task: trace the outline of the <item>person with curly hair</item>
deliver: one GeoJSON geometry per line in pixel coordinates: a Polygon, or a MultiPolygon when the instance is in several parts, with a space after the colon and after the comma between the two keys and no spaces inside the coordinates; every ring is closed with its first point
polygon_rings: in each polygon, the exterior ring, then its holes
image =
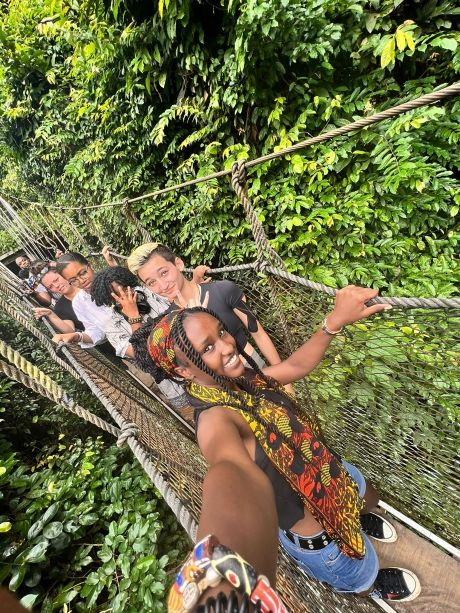
{"type": "MultiPolygon", "coordinates": [[[[130,341],[131,336],[149,318],[153,318],[166,311],[168,307],[167,301],[138,285],[137,278],[126,268],[119,266],[114,266],[102,270],[95,275],[91,285],[91,297],[96,306],[102,309],[110,311],[110,317],[105,321],[104,330],[106,337],[115,349],[118,356],[131,358],[135,356],[130,341]]],[[[160,390],[175,409],[183,409],[188,403],[182,388],[174,382],[163,380],[157,384],[160,390]]]]}
{"type": "Polygon", "coordinates": [[[95,275],[91,285],[90,296],[95,305],[111,316],[105,320],[104,331],[107,338],[115,348],[117,356],[133,358],[134,354],[129,342],[131,336],[148,317],[155,317],[167,310],[168,302],[146,289],[139,286],[136,277],[126,268],[119,266],[114,266],[102,270],[95,275]]]}

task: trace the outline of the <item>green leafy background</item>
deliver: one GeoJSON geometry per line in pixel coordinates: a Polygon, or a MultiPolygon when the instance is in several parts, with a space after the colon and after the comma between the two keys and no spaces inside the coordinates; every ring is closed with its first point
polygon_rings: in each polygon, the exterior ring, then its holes
{"type": "MultiPolygon", "coordinates": [[[[164,613],[166,595],[177,568],[190,546],[188,539],[172,513],[130,452],[118,449],[109,435],[99,436],[100,431],[57,406],[1,376],[0,384],[0,583],[14,592],[24,605],[44,613],[77,611],[150,612],[164,613]]],[[[57,368],[37,342],[11,321],[1,316],[0,331],[3,340],[14,343],[24,356],[33,360],[57,380],[83,405],[107,419],[105,411],[80,384],[57,368]]]]}
{"type": "MultiPolygon", "coordinates": [[[[149,3],[109,1],[11,0],[0,9],[0,103],[3,110],[0,183],[5,193],[54,206],[51,214],[76,248],[74,233],[66,222],[67,213],[95,248],[99,239],[125,252],[141,240],[121,206],[86,210],[79,208],[143,193],[230,166],[235,159],[258,156],[427,92],[440,85],[457,81],[460,64],[459,9],[452,0],[406,3],[396,0],[320,0],[261,0],[225,1],[173,0],[149,3]]],[[[460,102],[452,98],[360,132],[257,167],[250,172],[250,194],[271,241],[291,270],[335,286],[353,282],[379,286],[383,292],[423,295],[452,295],[459,270],[452,260],[458,239],[460,102]]],[[[255,256],[249,228],[226,179],[134,204],[135,212],[155,239],[163,240],[193,263],[243,262],[255,256]]]]}
{"type": "MultiPolygon", "coordinates": [[[[399,0],[163,0],[146,3],[133,0],[6,0],[0,4],[0,193],[21,209],[31,227],[64,233],[70,247],[98,249],[106,242],[125,254],[142,240],[123,206],[83,208],[138,195],[228,167],[236,160],[257,157],[459,80],[460,60],[459,8],[454,0],[406,2],[399,0]]],[[[249,169],[249,193],[270,241],[292,271],[334,286],[356,283],[378,287],[385,294],[447,297],[458,292],[459,268],[454,256],[458,245],[460,100],[452,98],[356,133],[249,169]]],[[[74,438],[57,441],[60,425],[43,422],[40,400],[21,396],[18,387],[2,382],[1,395],[4,409],[24,407],[0,446],[1,529],[3,583],[9,583],[28,604],[50,609],[137,611],[148,601],[152,611],[163,610],[166,576],[184,548],[181,534],[140,471],[127,458],[76,427],[74,438]]],[[[373,411],[375,440],[384,440],[395,423],[376,401],[381,388],[399,411],[394,454],[400,454],[408,428],[427,458],[457,417],[450,371],[442,367],[458,361],[417,319],[396,324],[378,323],[375,330],[355,328],[363,352],[340,345],[313,378],[313,398],[338,428],[340,398],[373,411]],[[425,363],[425,378],[435,389],[428,394],[418,393],[425,410],[416,412],[399,390],[413,376],[416,361],[425,363]],[[440,395],[442,408],[434,417],[431,405],[440,395]],[[379,349],[379,333],[388,340],[384,356],[379,349]]],[[[132,209],[153,238],[167,243],[191,263],[226,264],[253,260],[256,255],[251,232],[227,178],[134,204],[132,209]]],[[[430,491],[427,516],[436,524],[437,492],[430,491]]],[[[288,313],[296,308],[296,296],[286,294],[281,298],[288,313]]],[[[14,238],[2,232],[0,250],[14,249],[14,238]]],[[[34,348],[26,354],[45,365],[49,360],[34,348]]],[[[441,320],[436,330],[450,328],[450,322],[441,320]]],[[[417,463],[407,468],[417,478],[417,463]]]]}

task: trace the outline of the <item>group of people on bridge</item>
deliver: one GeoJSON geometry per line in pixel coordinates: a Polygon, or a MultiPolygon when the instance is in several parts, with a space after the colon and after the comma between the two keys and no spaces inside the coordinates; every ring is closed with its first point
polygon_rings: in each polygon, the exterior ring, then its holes
{"type": "Polygon", "coordinates": [[[195,267],[191,281],[184,275],[185,262],[163,244],[147,243],[136,248],[127,259],[127,267],[119,265],[106,246],[102,252],[108,266],[96,273],[89,259],[76,252],[57,253],[55,262],[17,258],[17,263],[31,291],[42,306],[35,308],[36,318],[47,317],[56,332],[53,341],[97,348],[125,367],[146,372],[176,413],[193,423],[199,447],[210,467],[203,483],[202,511],[198,531],[198,542],[179,573],[169,595],[168,611],[286,611],[274,588],[278,542],[307,576],[325,582],[333,589],[402,603],[413,599],[421,592],[417,576],[406,568],[380,568],[372,539],[393,543],[398,537],[390,521],[373,511],[379,496],[360,470],[339,456],[326,442],[316,418],[297,398],[291,384],[309,374],[321,361],[331,342],[346,326],[392,307],[380,304],[370,306],[366,303],[377,295],[377,290],[349,286],[337,292],[334,308],[326,316],[321,327],[289,357],[282,361],[272,340],[249,305],[242,289],[230,280],[207,280],[207,266],[195,267]]]}

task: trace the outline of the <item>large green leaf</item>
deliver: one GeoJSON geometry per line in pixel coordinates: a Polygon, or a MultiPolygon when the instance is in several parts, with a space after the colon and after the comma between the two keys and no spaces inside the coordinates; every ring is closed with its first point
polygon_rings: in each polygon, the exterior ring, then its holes
{"type": "Polygon", "coordinates": [[[47,540],[43,540],[28,551],[25,557],[25,562],[31,563],[35,563],[42,562],[45,558],[45,554],[48,548],[49,543],[47,540]]]}
{"type": "Polygon", "coordinates": [[[52,522],[45,527],[43,531],[43,535],[48,539],[54,539],[60,535],[63,531],[63,524],[60,522],[55,521],[57,522],[52,522]]]}
{"type": "Polygon", "coordinates": [[[15,591],[19,588],[22,583],[27,572],[27,566],[22,565],[14,568],[12,573],[8,587],[11,591],[15,591]]]}
{"type": "Polygon", "coordinates": [[[40,594],[36,593],[30,593],[21,598],[20,602],[24,607],[28,609],[32,609],[40,594]]]}

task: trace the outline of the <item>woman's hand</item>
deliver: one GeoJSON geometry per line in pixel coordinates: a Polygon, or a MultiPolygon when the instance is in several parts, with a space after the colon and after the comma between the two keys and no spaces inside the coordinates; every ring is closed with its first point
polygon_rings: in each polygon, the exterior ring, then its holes
{"type": "Polygon", "coordinates": [[[111,295],[115,301],[121,308],[122,313],[127,317],[139,317],[139,312],[137,304],[137,293],[129,287],[125,288],[120,285],[116,283],[112,283],[112,287],[113,291],[111,295]]]}
{"type": "Polygon", "coordinates": [[[350,285],[337,292],[335,300],[335,306],[333,310],[327,317],[327,322],[328,328],[334,331],[339,330],[344,326],[365,318],[378,312],[384,311],[392,308],[391,305],[378,304],[366,307],[366,303],[378,295],[378,290],[358,287],[353,285],[350,285]]]}
{"type": "Polygon", "coordinates": [[[51,309],[43,307],[39,307],[37,308],[33,308],[34,317],[38,320],[42,317],[49,317],[53,312],[51,309]]]}
{"type": "Polygon", "coordinates": [[[66,343],[75,343],[80,341],[81,339],[81,334],[77,332],[71,332],[69,333],[57,334],[52,337],[52,341],[58,344],[59,343],[61,342],[66,343]]]}
{"type": "Polygon", "coordinates": [[[118,264],[117,260],[111,255],[110,251],[110,247],[107,245],[102,248],[101,254],[104,258],[108,265],[108,266],[113,267],[117,266],[118,264]]]}
{"type": "Polygon", "coordinates": [[[205,277],[206,274],[210,269],[211,268],[205,265],[200,265],[196,267],[195,267],[193,271],[193,275],[192,278],[193,282],[194,282],[198,284],[203,283],[207,283],[211,281],[211,277],[205,277]]]}

